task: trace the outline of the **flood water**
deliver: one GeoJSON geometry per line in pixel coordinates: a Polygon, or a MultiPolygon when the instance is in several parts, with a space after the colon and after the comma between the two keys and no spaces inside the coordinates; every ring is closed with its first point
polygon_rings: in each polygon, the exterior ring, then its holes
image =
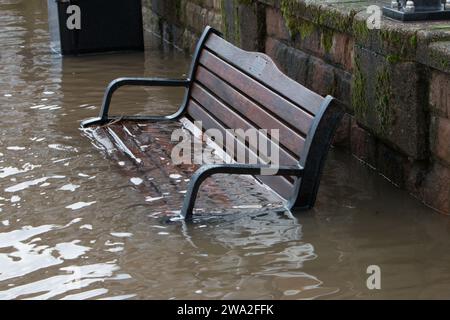
{"type": "MultiPolygon", "coordinates": [[[[145,52],[63,58],[51,51],[45,0],[0,0],[0,299],[222,299],[265,298],[269,299],[404,298],[450,298],[450,219],[433,212],[403,191],[399,190],[348,154],[333,150],[327,164],[316,208],[308,213],[293,214],[268,211],[236,214],[226,219],[188,225],[177,223],[168,224],[160,218],[145,192],[104,152],[97,149],[79,128],[79,121],[97,115],[105,86],[111,80],[120,76],[150,76],[183,77],[191,57],[162,46],[153,39],[145,52]],[[366,268],[377,264],[382,271],[381,290],[368,290],[366,268]]],[[[182,93],[175,89],[124,89],[115,96],[113,106],[116,113],[169,113],[176,109],[182,93]]]]}

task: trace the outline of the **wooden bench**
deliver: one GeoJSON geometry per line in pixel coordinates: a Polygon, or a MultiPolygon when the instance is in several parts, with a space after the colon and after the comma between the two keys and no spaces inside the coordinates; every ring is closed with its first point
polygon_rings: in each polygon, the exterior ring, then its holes
{"type": "MultiPolygon", "coordinates": [[[[107,88],[99,117],[82,122],[82,126],[104,125],[112,121],[124,120],[131,121],[135,120],[152,122],[187,119],[192,122],[201,120],[204,130],[215,128],[227,136],[227,129],[279,129],[279,170],[275,175],[269,176],[261,175],[261,170],[269,167],[263,162],[256,164],[247,164],[239,163],[204,165],[197,170],[190,181],[181,212],[183,218],[191,218],[199,189],[203,181],[212,175],[221,173],[241,175],[251,175],[268,186],[285,200],[287,208],[305,210],[312,208],[315,203],[323,167],[336,128],[343,114],[341,104],[331,96],[323,97],[311,91],[283,74],[266,54],[244,51],[224,40],[218,31],[207,27],[200,38],[187,79],[131,78],[121,78],[113,81],[107,88]],[[137,116],[117,117],[109,116],[109,107],[113,93],[120,87],[125,86],[160,86],[185,88],[185,98],[178,111],[170,116],[137,116]]],[[[254,152],[255,148],[247,140],[243,146],[250,153],[254,152]]],[[[243,144],[242,140],[234,138],[235,144],[243,144]]],[[[224,145],[224,152],[228,151],[224,145]]]]}

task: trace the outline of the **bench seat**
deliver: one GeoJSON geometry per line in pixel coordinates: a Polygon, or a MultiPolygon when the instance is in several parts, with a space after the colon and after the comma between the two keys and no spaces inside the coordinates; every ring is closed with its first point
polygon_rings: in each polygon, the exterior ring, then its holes
{"type": "MultiPolygon", "coordinates": [[[[173,216],[179,212],[192,175],[199,169],[199,165],[174,165],[170,160],[171,151],[176,143],[171,140],[171,135],[174,130],[186,127],[186,133],[193,135],[188,128],[193,125],[186,118],[179,121],[163,121],[159,122],[137,121],[117,121],[106,126],[100,126],[87,129],[86,135],[92,140],[95,145],[106,153],[112,164],[119,168],[118,172],[123,175],[126,182],[134,178],[140,178],[143,182],[133,186],[145,196],[145,201],[151,208],[151,214],[158,216],[173,216]]],[[[196,212],[197,215],[208,215],[236,214],[242,212],[244,207],[246,211],[255,210],[260,213],[270,210],[283,209],[283,199],[266,188],[262,184],[256,183],[254,178],[250,176],[233,176],[224,174],[215,176],[205,182],[202,186],[202,193],[198,200],[196,212]]]]}

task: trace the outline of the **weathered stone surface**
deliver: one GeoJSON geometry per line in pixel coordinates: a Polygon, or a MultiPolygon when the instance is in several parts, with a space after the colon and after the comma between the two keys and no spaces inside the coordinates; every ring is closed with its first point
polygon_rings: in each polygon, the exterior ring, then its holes
{"type": "Polygon", "coordinates": [[[407,157],[401,155],[397,152],[391,148],[382,143],[377,143],[377,157],[375,166],[377,169],[383,176],[388,177],[391,182],[400,187],[404,187],[405,183],[405,172],[406,168],[405,167],[408,163],[407,157]]]}
{"type": "Polygon", "coordinates": [[[249,5],[241,4],[238,8],[238,14],[239,18],[238,21],[239,35],[238,33],[240,47],[245,50],[254,51],[259,51],[263,50],[262,40],[262,36],[265,32],[264,23],[260,23],[260,19],[265,19],[265,11],[259,7],[257,3],[254,3],[249,5]]]}
{"type": "Polygon", "coordinates": [[[423,190],[421,196],[425,203],[435,209],[443,213],[450,214],[450,188],[449,184],[450,178],[450,168],[443,165],[437,162],[435,162],[432,167],[430,172],[427,174],[422,190],[423,190]]]}
{"type": "Polygon", "coordinates": [[[193,30],[199,34],[203,31],[206,26],[208,25],[218,30],[222,30],[222,14],[214,10],[206,8],[202,6],[188,3],[186,6],[185,15],[183,19],[188,27],[193,30]]]}
{"type": "Polygon", "coordinates": [[[151,0],[143,0],[143,6],[142,10],[143,18],[143,26],[145,31],[151,33],[155,34],[159,34],[160,32],[160,16],[153,12],[150,8],[150,4],[151,0]]]}
{"type": "Polygon", "coordinates": [[[430,103],[432,107],[434,112],[443,117],[450,118],[450,75],[439,71],[433,71],[430,84],[430,103]]]}
{"type": "MultiPolygon", "coordinates": [[[[431,126],[432,127],[431,134],[431,144],[432,152],[439,158],[450,166],[450,119],[439,117],[432,117],[431,126]]],[[[450,180],[449,183],[450,186],[450,180]]]]}
{"type": "Polygon", "coordinates": [[[338,68],[334,68],[334,79],[335,81],[333,90],[331,94],[336,98],[340,100],[344,105],[349,106],[351,105],[351,96],[352,74],[346,71],[342,70],[338,68]]]}
{"type": "Polygon", "coordinates": [[[351,133],[352,119],[351,117],[347,112],[343,117],[336,131],[333,141],[333,145],[341,147],[346,149],[350,149],[351,144],[350,137],[351,133]]]}
{"type": "Polygon", "coordinates": [[[290,77],[294,79],[300,83],[305,85],[307,81],[308,75],[308,67],[310,56],[307,54],[301,51],[288,46],[281,42],[272,38],[268,38],[266,42],[266,53],[275,61],[282,71],[283,71],[290,77]]]}
{"type": "Polygon", "coordinates": [[[320,59],[314,57],[310,57],[310,61],[308,73],[309,74],[307,84],[309,88],[323,96],[329,95],[333,94],[335,81],[335,77],[334,68],[320,59]]]}
{"type": "Polygon", "coordinates": [[[405,154],[416,159],[422,159],[427,156],[426,101],[424,100],[427,90],[424,86],[420,66],[411,62],[403,62],[391,63],[384,57],[373,52],[357,46],[355,50],[355,72],[353,76],[352,95],[352,105],[356,118],[378,136],[394,145],[405,154]]]}
{"type": "Polygon", "coordinates": [[[292,46],[298,49],[309,53],[317,57],[319,57],[328,63],[344,69],[348,71],[352,71],[353,53],[353,48],[354,44],[352,39],[348,34],[342,33],[326,27],[320,27],[313,23],[306,20],[298,19],[300,20],[296,20],[297,25],[295,30],[291,30],[292,46]]]}
{"type": "Polygon", "coordinates": [[[376,155],[376,139],[367,131],[362,128],[357,124],[355,120],[352,120],[351,129],[351,151],[355,156],[373,167],[375,167],[377,159],[376,155]]]}
{"type": "Polygon", "coordinates": [[[291,31],[291,36],[293,40],[293,44],[297,49],[305,51],[310,53],[319,57],[324,57],[326,51],[329,51],[331,47],[331,34],[326,40],[322,38],[323,30],[313,23],[306,20],[299,19],[296,23],[298,22],[297,29],[291,31]],[[329,42],[325,45],[324,41],[329,42]],[[324,48],[327,47],[327,49],[324,48]]]}
{"type": "Polygon", "coordinates": [[[266,12],[266,32],[267,36],[281,40],[289,40],[290,36],[289,32],[286,26],[286,23],[280,11],[272,7],[267,7],[266,12]]]}
{"type": "Polygon", "coordinates": [[[170,23],[178,23],[180,14],[180,3],[176,0],[167,0],[163,1],[155,0],[151,0],[151,10],[156,14],[164,17],[164,19],[170,23]]]}
{"type": "Polygon", "coordinates": [[[392,59],[410,61],[415,59],[417,47],[417,33],[420,29],[420,25],[410,24],[407,28],[401,27],[402,23],[388,19],[383,19],[382,22],[381,29],[369,29],[367,26],[367,20],[370,14],[364,11],[363,11],[354,16],[352,35],[353,34],[355,43],[372,51],[383,55],[392,57],[392,59]]]}
{"type": "MultiPolygon", "coordinates": [[[[425,50],[423,50],[422,54],[418,56],[418,61],[424,64],[434,68],[445,72],[450,73],[450,41],[438,41],[429,44],[425,50]]],[[[450,25],[448,31],[447,39],[450,38],[450,25]]]]}
{"type": "Polygon", "coordinates": [[[334,62],[343,66],[346,71],[352,71],[353,67],[353,60],[354,50],[353,52],[354,45],[353,38],[346,34],[342,33],[333,33],[333,39],[332,46],[330,51],[331,59],[334,62]]]}

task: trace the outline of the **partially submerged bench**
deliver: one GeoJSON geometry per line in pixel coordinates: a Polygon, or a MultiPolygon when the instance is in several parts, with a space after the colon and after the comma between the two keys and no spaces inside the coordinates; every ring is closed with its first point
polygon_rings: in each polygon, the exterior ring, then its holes
{"type": "MultiPolygon", "coordinates": [[[[107,88],[99,117],[82,122],[83,127],[107,124],[112,121],[146,121],[151,122],[188,120],[192,122],[202,120],[203,130],[218,129],[226,137],[228,133],[227,129],[279,129],[279,170],[273,176],[261,175],[261,170],[269,167],[262,161],[258,164],[247,164],[239,163],[204,165],[199,168],[191,178],[181,212],[183,218],[191,218],[199,189],[203,181],[214,174],[251,175],[285,199],[287,208],[305,210],[312,208],[315,203],[323,167],[336,128],[343,114],[340,103],[331,96],[323,97],[311,91],[283,74],[269,57],[261,53],[247,52],[240,49],[223,39],[218,31],[207,27],[199,40],[188,78],[184,79],[138,78],[121,78],[113,81],[107,88]],[[186,88],[184,101],[177,112],[168,116],[109,116],[109,107],[113,93],[120,87],[127,86],[157,86],[182,87],[186,88]]],[[[249,154],[254,153],[255,146],[232,137],[249,154]]],[[[229,151],[223,146],[225,152],[229,151]]]]}

